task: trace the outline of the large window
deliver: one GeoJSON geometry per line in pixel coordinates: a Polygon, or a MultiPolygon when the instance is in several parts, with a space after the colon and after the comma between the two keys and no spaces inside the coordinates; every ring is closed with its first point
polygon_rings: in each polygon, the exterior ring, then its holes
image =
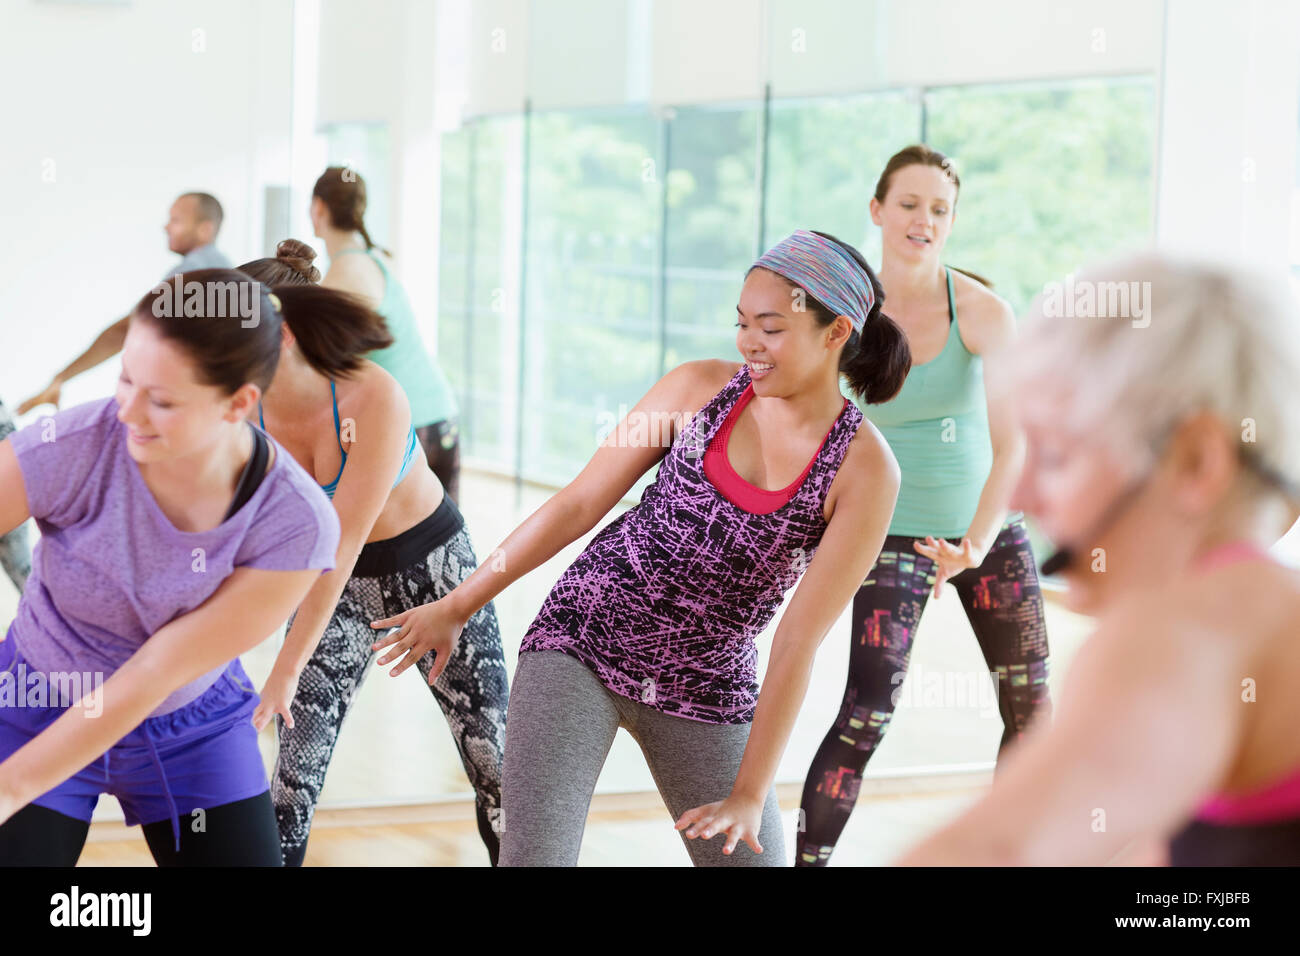
{"type": "Polygon", "coordinates": [[[522,218],[522,121],[518,116],[481,120],[443,138],[440,280],[439,361],[457,394],[461,409],[462,447],[466,454],[504,469],[514,469],[517,431],[520,226],[522,218]]]}
{"type": "Polygon", "coordinates": [[[954,158],[964,184],[946,260],[989,277],[1019,312],[1043,286],[1093,259],[1148,241],[1153,203],[1154,80],[1144,77],[1054,83],[880,91],[868,94],[651,110],[637,107],[482,118],[443,138],[440,355],[463,404],[463,448],[472,462],[554,485],[570,480],[591,457],[602,431],[667,370],[688,359],[734,356],[734,305],[745,270],[759,252],[795,228],[815,228],[838,235],[878,262],[881,241],[867,210],[880,171],[890,154],[922,139],[954,158]]]}
{"type": "Polygon", "coordinates": [[[675,110],[668,130],[669,158],[666,204],[666,345],[663,371],[692,358],[735,358],[735,308],[741,279],[757,253],[759,194],[756,184],[757,139],[760,111],[756,106],[739,107],[697,107],[675,110]]]}
{"type": "Polygon", "coordinates": [[[818,229],[857,246],[871,263],[880,262],[880,231],[871,224],[868,205],[885,162],[900,147],[920,140],[921,119],[916,95],[897,91],[853,97],[773,102],[770,113],[767,158],[767,194],[764,239],[766,248],[798,228],[818,229]]]}
{"type": "Polygon", "coordinates": [[[636,402],[659,376],[659,315],[656,307],[660,193],[657,174],[658,123],[648,114],[611,113],[549,113],[533,118],[529,128],[522,389],[522,467],[525,473],[551,483],[565,483],[594,450],[599,433],[636,402]]]}
{"type": "Polygon", "coordinates": [[[1154,89],[1149,80],[1104,81],[1060,85],[935,89],[926,94],[927,143],[954,158],[962,183],[952,235],[945,250],[949,263],[970,269],[992,280],[996,290],[1021,313],[1048,281],[1058,280],[1096,258],[1145,244],[1150,237],[1154,184],[1154,89]]]}

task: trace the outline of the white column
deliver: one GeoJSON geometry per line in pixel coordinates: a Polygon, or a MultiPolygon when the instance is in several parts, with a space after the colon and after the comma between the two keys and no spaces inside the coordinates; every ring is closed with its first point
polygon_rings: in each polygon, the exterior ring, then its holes
{"type": "Polygon", "coordinates": [[[1287,266],[1289,248],[1289,199],[1295,188],[1298,98],[1300,94],[1300,6],[1288,0],[1251,0],[1228,7],[1210,0],[1177,0],[1168,4],[1157,205],[1157,244],[1172,250],[1247,260],[1267,269],[1287,266]]]}

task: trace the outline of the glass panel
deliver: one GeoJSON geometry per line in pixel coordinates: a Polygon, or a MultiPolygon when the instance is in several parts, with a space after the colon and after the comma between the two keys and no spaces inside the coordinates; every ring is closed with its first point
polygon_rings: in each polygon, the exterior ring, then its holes
{"type": "Polygon", "coordinates": [[[472,126],[469,161],[473,169],[473,192],[474,227],[470,247],[472,274],[464,309],[469,328],[465,350],[468,356],[466,406],[462,438],[464,454],[511,472],[515,467],[516,404],[519,375],[517,356],[518,287],[522,192],[522,120],[518,115],[483,119],[472,126]]]}
{"type": "Polygon", "coordinates": [[[772,102],[770,115],[765,240],[766,249],[798,228],[813,229],[831,234],[857,247],[874,267],[880,260],[880,233],[871,222],[868,208],[878,176],[891,155],[919,138],[920,110],[916,97],[903,91],[860,96],[772,102]]]}
{"type": "Polygon", "coordinates": [[[644,394],[661,375],[657,275],[660,193],[657,171],[658,125],[650,112],[634,110],[534,114],[530,134],[529,207],[527,215],[523,469],[528,478],[561,485],[572,479],[590,459],[602,437],[644,394]]]}
{"type": "Polygon", "coordinates": [[[437,353],[441,367],[455,393],[461,410],[462,443],[466,443],[471,363],[468,298],[472,280],[473,261],[470,255],[474,212],[470,188],[473,167],[471,163],[472,131],[467,128],[444,134],[440,146],[440,196],[437,353]]]}
{"type": "Polygon", "coordinates": [[[931,91],[927,96],[928,144],[953,158],[962,182],[953,232],[946,249],[948,262],[986,276],[1020,314],[1046,283],[1124,248],[1147,245],[1151,234],[1154,190],[1155,94],[1153,80],[1090,81],[1056,85],[955,88],[931,91]]]}
{"type": "Polygon", "coordinates": [[[366,187],[366,202],[365,223],[372,240],[378,245],[388,248],[392,238],[390,227],[390,159],[389,130],[387,124],[359,123],[343,123],[330,126],[325,129],[329,166],[345,166],[356,171],[363,177],[366,187]]]}
{"type": "Polygon", "coordinates": [[[756,160],[759,107],[753,105],[741,107],[678,109],[670,127],[670,168],[667,178],[667,350],[665,367],[671,368],[685,361],[711,357],[739,361],[734,342],[735,308],[745,271],[757,256],[757,225],[756,160]]]}

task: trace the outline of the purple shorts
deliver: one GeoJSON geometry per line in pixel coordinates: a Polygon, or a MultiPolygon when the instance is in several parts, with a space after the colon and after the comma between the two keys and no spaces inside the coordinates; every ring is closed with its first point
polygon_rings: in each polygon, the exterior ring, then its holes
{"type": "MultiPolygon", "coordinates": [[[[170,713],[146,719],[108,751],[66,781],[33,800],[34,804],[89,823],[100,794],[108,793],[119,799],[128,825],[147,824],[171,819],[179,853],[180,816],[256,796],[270,788],[251,719],[259,698],[238,660],[234,660],[204,695],[170,713]]],[[[56,720],[65,710],[61,707],[24,707],[0,705],[0,762],[6,759],[56,720]]],[[[11,638],[0,642],[0,671],[17,675],[18,664],[25,664],[11,638]]],[[[28,675],[37,670],[26,664],[28,675]]]]}

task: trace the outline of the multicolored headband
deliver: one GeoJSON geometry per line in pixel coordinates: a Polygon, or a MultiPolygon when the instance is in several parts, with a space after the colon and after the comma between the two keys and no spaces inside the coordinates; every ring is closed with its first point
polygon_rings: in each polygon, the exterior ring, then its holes
{"type": "Polygon", "coordinates": [[[860,265],[838,244],[807,230],[798,230],[757,259],[754,264],[778,274],[806,290],[809,294],[839,315],[846,315],[851,321],[856,332],[861,332],[875,302],[872,286],[860,265]]]}

